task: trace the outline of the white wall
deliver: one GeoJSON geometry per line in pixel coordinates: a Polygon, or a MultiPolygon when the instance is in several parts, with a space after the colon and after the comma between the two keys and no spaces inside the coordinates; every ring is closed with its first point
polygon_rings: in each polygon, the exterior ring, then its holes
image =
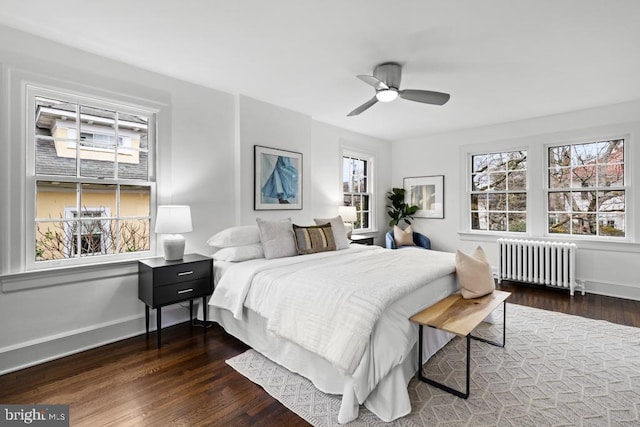
{"type": "Polygon", "coordinates": [[[310,194],[312,170],[311,147],[311,129],[312,121],[309,116],[246,97],[239,96],[239,138],[237,142],[240,154],[238,169],[240,182],[239,203],[239,224],[256,224],[255,218],[276,219],[290,217],[295,224],[308,224],[311,217],[312,208],[310,194]],[[302,197],[302,210],[270,210],[254,211],[254,145],[257,145],[302,153],[303,159],[302,170],[303,174],[302,179],[303,192],[302,197]]]}
{"type": "Polygon", "coordinates": [[[255,218],[276,219],[290,217],[293,222],[301,225],[313,223],[313,218],[335,216],[342,199],[341,166],[341,148],[346,146],[372,154],[376,159],[376,183],[377,191],[376,204],[380,213],[376,222],[376,231],[370,234],[377,238],[385,226],[384,201],[384,192],[388,190],[390,179],[390,143],[385,141],[361,135],[315,121],[308,116],[247,97],[239,96],[239,136],[237,143],[240,154],[238,167],[239,175],[239,224],[255,224],[255,218]],[[253,180],[254,145],[264,146],[302,153],[303,157],[303,210],[253,210],[254,203],[253,180]]]}
{"type": "MultiPolygon", "coordinates": [[[[495,267],[497,259],[496,236],[468,233],[465,216],[467,179],[464,162],[468,151],[498,150],[524,146],[528,149],[529,191],[539,196],[530,200],[540,201],[545,179],[544,160],[544,144],[580,141],[626,135],[628,170],[633,191],[627,193],[629,212],[627,233],[631,236],[629,243],[600,243],[582,240],[576,242],[579,246],[576,277],[586,280],[587,290],[594,293],[640,299],[640,284],[637,277],[637,266],[640,261],[640,199],[638,191],[640,187],[640,150],[637,145],[640,138],[640,101],[545,117],[393,142],[392,181],[394,186],[403,186],[403,177],[435,175],[445,175],[445,219],[416,219],[413,224],[415,229],[429,236],[434,249],[452,251],[459,249],[469,252],[478,244],[483,245],[495,267]]],[[[544,205],[537,203],[530,207],[529,225],[532,230],[531,238],[543,237],[545,224],[544,205]]]]}
{"type": "MultiPolygon", "coordinates": [[[[0,192],[1,217],[0,222],[0,270],[2,286],[0,303],[0,373],[144,332],[144,305],[137,299],[137,263],[133,261],[100,268],[79,268],[56,271],[23,274],[25,251],[22,235],[29,222],[24,215],[24,173],[25,151],[22,122],[23,108],[22,80],[55,87],[158,108],[158,202],[191,204],[195,232],[187,235],[187,252],[206,252],[205,236],[217,230],[219,224],[234,224],[234,212],[217,202],[234,198],[233,188],[213,184],[233,175],[234,131],[235,98],[231,95],[165,77],[51,42],[0,26],[0,62],[2,66],[2,106],[0,112],[3,126],[0,138],[2,181],[0,192]]],[[[166,324],[187,320],[188,308],[173,305],[162,318],[166,324]]]]}
{"type": "Polygon", "coordinates": [[[377,140],[320,122],[313,122],[313,162],[314,178],[311,191],[314,198],[314,215],[323,217],[335,215],[337,206],[342,204],[341,160],[341,151],[346,148],[361,153],[371,155],[375,158],[374,172],[375,176],[371,186],[375,196],[374,202],[377,213],[373,219],[375,232],[366,234],[374,237],[374,244],[384,246],[384,234],[388,229],[388,219],[385,206],[386,202],[385,193],[391,189],[391,144],[381,140],[377,140]]]}
{"type": "MultiPolygon", "coordinates": [[[[0,26],[0,160],[0,324],[0,374],[144,332],[144,304],[137,299],[137,261],[132,261],[106,266],[65,269],[43,273],[23,272],[25,250],[22,236],[28,223],[24,213],[24,166],[25,160],[20,83],[23,79],[118,100],[134,100],[160,109],[158,136],[158,202],[191,205],[194,231],[186,234],[186,252],[211,253],[205,239],[216,232],[233,225],[255,223],[255,217],[276,218],[290,216],[298,223],[310,223],[313,217],[335,215],[340,198],[339,167],[339,147],[344,139],[380,154],[382,167],[377,184],[383,189],[390,186],[390,143],[373,139],[317,123],[310,117],[242,96],[228,94],[163,76],[0,26]],[[304,156],[304,209],[300,211],[253,211],[253,144],[302,152],[304,156]]],[[[163,324],[168,325],[187,320],[189,306],[175,305],[163,310],[163,324]]]]}

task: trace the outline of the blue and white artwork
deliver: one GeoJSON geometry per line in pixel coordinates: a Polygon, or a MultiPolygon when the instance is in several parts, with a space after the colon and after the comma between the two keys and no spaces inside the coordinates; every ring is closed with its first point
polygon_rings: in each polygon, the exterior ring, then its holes
{"type": "Polygon", "coordinates": [[[255,210],[276,209],[302,209],[302,154],[260,146],[255,146],[255,210]]]}

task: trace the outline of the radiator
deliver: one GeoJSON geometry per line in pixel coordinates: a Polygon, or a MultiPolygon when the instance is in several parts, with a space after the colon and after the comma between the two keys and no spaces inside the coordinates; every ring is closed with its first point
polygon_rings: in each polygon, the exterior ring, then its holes
{"type": "MultiPolygon", "coordinates": [[[[530,283],[562,288],[568,288],[572,297],[576,288],[575,267],[575,256],[577,249],[577,245],[572,243],[510,239],[498,239],[498,284],[503,280],[507,280],[530,283]]],[[[584,296],[584,287],[581,286],[582,293],[584,296]]]]}

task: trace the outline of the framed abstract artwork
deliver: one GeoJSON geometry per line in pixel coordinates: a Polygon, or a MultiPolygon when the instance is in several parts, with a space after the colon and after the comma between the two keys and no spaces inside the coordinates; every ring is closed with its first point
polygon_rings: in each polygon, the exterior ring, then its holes
{"type": "Polygon", "coordinates": [[[255,145],[254,150],[254,210],[302,210],[302,154],[295,152],[255,145]]]}
{"type": "Polygon", "coordinates": [[[405,178],[403,183],[405,191],[405,202],[411,205],[416,205],[420,208],[413,217],[432,218],[444,219],[444,175],[437,175],[435,176],[409,177],[405,178]]]}

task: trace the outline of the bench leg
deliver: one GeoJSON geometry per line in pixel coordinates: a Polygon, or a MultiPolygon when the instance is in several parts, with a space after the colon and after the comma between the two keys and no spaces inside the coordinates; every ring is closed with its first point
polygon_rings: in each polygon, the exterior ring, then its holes
{"type": "Polygon", "coordinates": [[[459,397],[466,399],[469,397],[470,379],[470,355],[471,335],[466,336],[466,388],[466,393],[454,389],[444,384],[423,376],[422,371],[423,364],[422,357],[423,335],[423,325],[419,325],[419,365],[417,373],[417,379],[459,397]]]}
{"type": "Polygon", "coordinates": [[[505,347],[506,341],[506,299],[503,303],[503,338],[502,343],[471,335],[469,336],[472,338],[478,341],[484,342],[498,347],[505,347]]]}
{"type": "Polygon", "coordinates": [[[462,398],[466,399],[469,397],[470,381],[470,353],[471,337],[475,340],[483,342],[500,347],[504,347],[506,343],[506,300],[503,303],[503,339],[501,343],[474,336],[470,334],[466,336],[466,389],[466,394],[436,381],[423,376],[422,372],[423,362],[422,358],[423,336],[423,325],[419,324],[419,367],[416,375],[417,379],[433,386],[462,398]]]}

